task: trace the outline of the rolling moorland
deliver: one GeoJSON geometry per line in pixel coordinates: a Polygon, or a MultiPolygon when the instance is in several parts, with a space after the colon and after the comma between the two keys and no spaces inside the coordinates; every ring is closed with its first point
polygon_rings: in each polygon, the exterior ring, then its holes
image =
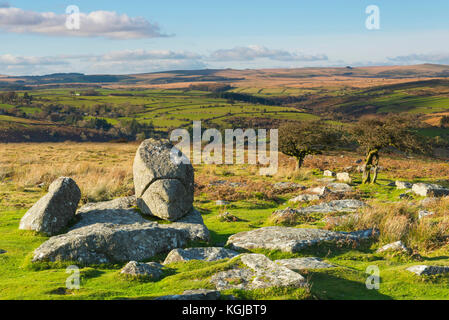
{"type": "MultiPolygon", "coordinates": [[[[378,237],[358,242],[323,242],[295,253],[261,249],[250,251],[264,254],[272,260],[302,257],[318,257],[336,267],[298,271],[307,280],[308,286],[249,290],[229,289],[222,292],[223,297],[230,295],[243,299],[449,299],[449,274],[419,276],[405,269],[415,265],[449,266],[449,197],[429,198],[396,186],[395,181],[414,183],[434,183],[449,189],[449,129],[442,120],[449,112],[449,67],[437,65],[420,66],[320,69],[316,68],[279,70],[223,70],[179,71],[151,74],[115,76],[88,76],[76,74],[62,74],[39,77],[0,77],[0,132],[0,250],[0,293],[1,299],[150,299],[191,289],[214,288],[210,281],[212,275],[235,266],[236,260],[176,262],[168,265],[160,281],[124,278],[119,272],[125,263],[81,266],[81,290],[69,290],[65,287],[67,262],[31,263],[33,251],[50,237],[43,234],[18,229],[20,219],[33,204],[46,193],[51,182],[61,176],[71,176],[81,188],[80,206],[90,202],[105,201],[134,194],[132,165],[139,141],[149,137],[164,138],[174,128],[190,128],[193,120],[202,120],[203,127],[230,128],[276,128],[283,122],[322,120],[330,124],[345,127],[364,116],[400,113],[415,115],[421,123],[415,130],[424,138],[431,138],[435,147],[433,156],[407,156],[392,149],[382,154],[377,184],[361,184],[362,177],[358,167],[365,154],[352,147],[308,156],[300,170],[296,172],[294,159],[281,154],[278,172],[272,176],[259,176],[257,165],[195,165],[195,207],[200,211],[211,234],[211,243],[195,243],[196,246],[223,246],[232,234],[268,226],[282,226],[352,232],[373,228],[379,231],[378,237]],[[344,192],[328,192],[307,201],[290,201],[299,195],[309,194],[311,188],[327,186],[332,189],[333,178],[322,176],[325,170],[349,173],[352,178],[344,192]],[[365,202],[368,206],[349,212],[317,212],[305,215],[288,213],[332,201],[354,199],[365,202]],[[379,266],[381,281],[379,290],[368,290],[365,285],[367,266],[379,266]],[[408,250],[378,252],[382,246],[400,240],[408,250]]],[[[151,261],[162,262],[168,254],[154,256],[151,261]]]]}

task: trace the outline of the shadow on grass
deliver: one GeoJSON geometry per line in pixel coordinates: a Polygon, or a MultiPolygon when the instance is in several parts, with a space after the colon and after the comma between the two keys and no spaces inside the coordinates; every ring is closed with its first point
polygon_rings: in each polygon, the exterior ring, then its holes
{"type": "Polygon", "coordinates": [[[393,299],[389,296],[381,293],[377,290],[373,289],[371,290],[367,289],[365,283],[338,277],[332,274],[317,272],[315,273],[311,272],[310,275],[309,280],[311,284],[311,291],[312,295],[321,300],[388,300],[393,299]]]}

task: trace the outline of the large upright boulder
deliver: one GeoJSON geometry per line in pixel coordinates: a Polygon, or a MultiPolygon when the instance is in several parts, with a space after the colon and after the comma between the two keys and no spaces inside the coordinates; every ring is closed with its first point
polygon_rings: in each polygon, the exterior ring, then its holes
{"type": "Polygon", "coordinates": [[[174,152],[179,152],[169,140],[159,140],[149,139],[142,142],[136,153],[133,166],[133,171],[135,192],[138,206],[144,214],[153,215],[166,220],[174,221],[179,219],[191,211],[193,205],[194,183],[194,171],[191,163],[176,162],[171,155],[174,152]]]}
{"type": "Polygon", "coordinates": [[[48,193],[35,203],[22,218],[20,224],[19,229],[24,230],[32,230],[44,233],[51,236],[60,233],[68,224],[75,215],[76,209],[81,197],[81,193],[79,188],[73,179],[66,177],[60,177],[50,185],[48,193]]]}

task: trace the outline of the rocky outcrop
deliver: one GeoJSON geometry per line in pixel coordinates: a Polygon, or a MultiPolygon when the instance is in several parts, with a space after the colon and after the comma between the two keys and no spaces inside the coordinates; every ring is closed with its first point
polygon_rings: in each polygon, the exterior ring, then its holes
{"type": "Polygon", "coordinates": [[[413,184],[412,189],[413,192],[421,196],[428,197],[438,197],[449,196],[449,189],[443,187],[439,185],[435,184],[417,183],[418,184],[413,184]]]}
{"type": "Polygon", "coordinates": [[[176,149],[170,141],[166,140],[161,140],[147,139],[139,147],[136,153],[133,166],[134,186],[137,199],[137,204],[143,213],[156,216],[166,220],[175,221],[186,215],[192,209],[194,188],[194,173],[192,165],[187,161],[176,161],[175,156],[180,155],[180,151],[176,149]]]}
{"type": "Polygon", "coordinates": [[[160,264],[155,262],[141,263],[134,261],[130,261],[121,271],[120,273],[127,276],[147,278],[153,280],[158,280],[162,277],[163,271],[163,266],[160,264]]]}
{"type": "Polygon", "coordinates": [[[286,252],[297,252],[306,247],[323,242],[328,241],[348,240],[357,241],[369,238],[377,234],[372,230],[366,230],[349,233],[345,232],[340,232],[318,229],[311,229],[273,226],[274,227],[265,227],[258,229],[235,234],[229,237],[227,245],[233,249],[238,250],[266,249],[269,250],[278,250],[286,252]]]}
{"type": "Polygon", "coordinates": [[[33,262],[42,261],[72,261],[84,264],[99,264],[132,261],[144,261],[160,253],[167,252],[173,249],[186,246],[189,241],[209,241],[209,233],[202,220],[200,213],[195,210],[177,222],[169,224],[159,224],[155,222],[142,222],[131,224],[123,224],[102,222],[93,224],[91,219],[88,224],[80,221],[80,227],[73,229],[65,234],[52,237],[35,250],[33,262]]]}
{"type": "Polygon", "coordinates": [[[239,258],[244,266],[240,268],[236,268],[218,273],[211,277],[211,282],[216,286],[217,290],[238,289],[247,290],[274,287],[301,287],[306,286],[306,280],[299,274],[283,266],[277,264],[261,254],[244,254],[239,258]]]}
{"type": "Polygon", "coordinates": [[[319,258],[313,257],[305,257],[303,258],[282,259],[274,261],[276,262],[276,263],[294,271],[304,270],[317,269],[334,268],[335,266],[331,264],[327,263],[323,261],[319,258]]]}
{"type": "Polygon", "coordinates": [[[164,265],[170,263],[188,261],[192,260],[215,261],[234,257],[238,255],[238,253],[232,250],[227,249],[220,247],[200,247],[196,248],[190,248],[184,249],[178,248],[171,251],[168,255],[163,263],[164,265]]]}
{"type": "Polygon", "coordinates": [[[449,266],[436,266],[420,265],[416,265],[406,269],[406,270],[414,273],[421,276],[422,275],[433,275],[449,273],[449,266]]]}
{"type": "Polygon", "coordinates": [[[44,233],[51,236],[59,233],[67,227],[70,221],[74,218],[76,209],[81,197],[81,193],[79,188],[73,179],[66,177],[60,177],[52,183],[49,187],[48,193],[35,203],[26,213],[21,219],[19,229],[24,230],[32,230],[44,233]]]}

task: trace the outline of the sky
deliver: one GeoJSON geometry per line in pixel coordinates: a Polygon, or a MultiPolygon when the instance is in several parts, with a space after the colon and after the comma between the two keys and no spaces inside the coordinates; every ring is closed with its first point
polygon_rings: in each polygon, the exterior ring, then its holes
{"type": "Polygon", "coordinates": [[[77,72],[89,74],[126,74],[176,70],[233,68],[237,69],[391,65],[400,65],[426,63],[449,64],[449,1],[445,0],[377,0],[307,0],[229,0],[225,1],[209,0],[167,0],[163,1],[145,0],[68,0],[8,0],[0,0],[0,74],[13,75],[39,75],[60,72],[77,72]],[[76,13],[74,6],[79,10],[79,19],[75,19],[76,13]]]}

